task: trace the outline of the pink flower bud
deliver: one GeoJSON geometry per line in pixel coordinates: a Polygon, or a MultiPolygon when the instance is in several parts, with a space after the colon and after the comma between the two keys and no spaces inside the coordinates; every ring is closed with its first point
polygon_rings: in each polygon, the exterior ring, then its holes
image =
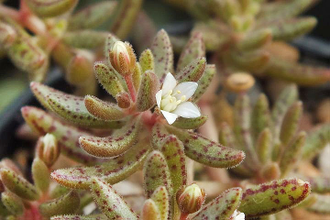
{"type": "Polygon", "coordinates": [[[134,70],[136,61],[136,58],[133,50],[131,45],[127,42],[117,41],[113,46],[112,50],[110,52],[110,62],[113,67],[119,74],[124,75],[132,74],[134,70]]]}
{"type": "Polygon", "coordinates": [[[57,143],[57,141],[54,135],[50,134],[46,134],[44,137],[40,137],[37,143],[37,148],[36,153],[37,151],[37,156],[49,167],[53,165],[56,161],[60,154],[60,149],[57,143]]]}
{"type": "Polygon", "coordinates": [[[177,192],[176,196],[178,205],[182,213],[187,214],[193,213],[198,211],[202,206],[205,200],[205,191],[198,186],[198,185],[194,183],[188,186],[184,187],[183,187],[177,192]]]}

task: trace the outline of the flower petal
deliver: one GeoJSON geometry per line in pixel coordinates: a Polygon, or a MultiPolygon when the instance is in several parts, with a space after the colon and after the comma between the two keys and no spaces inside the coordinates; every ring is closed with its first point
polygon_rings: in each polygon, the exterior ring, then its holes
{"type": "Polygon", "coordinates": [[[161,99],[162,95],[162,90],[161,90],[157,92],[155,96],[156,98],[157,106],[160,108],[161,99]]]}
{"type": "Polygon", "coordinates": [[[178,117],[178,115],[162,110],[161,111],[162,113],[165,118],[169,124],[173,124],[178,117]]]}
{"type": "Polygon", "coordinates": [[[184,102],[180,104],[179,104],[175,110],[172,112],[175,114],[185,118],[194,118],[202,116],[197,106],[191,102],[184,102]]]}
{"type": "Polygon", "coordinates": [[[177,82],[173,75],[170,72],[166,75],[162,88],[163,93],[161,94],[165,95],[169,91],[174,89],[177,83],[177,82]]]}
{"type": "Polygon", "coordinates": [[[195,92],[198,86],[198,83],[194,82],[185,82],[178,84],[173,90],[173,94],[175,94],[175,97],[179,100],[184,95],[186,96],[186,100],[188,100],[195,92]],[[176,94],[176,90],[177,92],[178,90],[182,93],[178,94],[176,94]]]}

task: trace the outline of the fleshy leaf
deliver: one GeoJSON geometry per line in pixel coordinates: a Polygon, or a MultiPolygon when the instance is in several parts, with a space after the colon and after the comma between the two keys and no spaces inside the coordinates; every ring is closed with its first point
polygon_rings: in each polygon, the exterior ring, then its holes
{"type": "Polygon", "coordinates": [[[2,168],[0,171],[0,175],[2,182],[6,187],[8,189],[20,197],[27,200],[36,200],[40,197],[39,193],[35,187],[35,186],[30,183],[25,179],[21,176],[17,174],[13,171],[8,169],[2,168]]]}
{"type": "Polygon", "coordinates": [[[47,166],[41,159],[37,158],[36,157],[33,161],[32,166],[32,175],[34,183],[36,187],[37,188],[43,192],[46,192],[48,189],[50,182],[50,173],[47,166]]]}
{"type": "Polygon", "coordinates": [[[263,164],[267,164],[265,163],[271,160],[272,144],[272,134],[269,128],[265,128],[259,135],[256,141],[256,151],[259,158],[259,161],[263,164]]]}
{"type": "Polygon", "coordinates": [[[78,125],[83,126],[101,128],[117,128],[122,126],[122,122],[118,121],[105,121],[97,118],[90,114],[86,108],[84,103],[84,99],[85,98],[67,94],[49,87],[39,83],[32,82],[30,86],[32,91],[38,99],[44,106],[46,108],[56,113],[67,120],[78,125]]]}
{"type": "Polygon", "coordinates": [[[200,163],[213,167],[224,168],[228,168],[236,166],[244,160],[245,156],[244,152],[229,148],[225,147],[220,144],[207,139],[204,137],[191,131],[185,131],[181,130],[168,126],[167,128],[169,132],[173,133],[183,142],[185,149],[185,154],[192,159],[200,163]]]}
{"type": "Polygon", "coordinates": [[[165,186],[160,186],[155,190],[151,196],[151,198],[155,203],[157,206],[161,216],[161,219],[168,219],[169,215],[169,200],[169,196],[165,186]]]}
{"type": "Polygon", "coordinates": [[[79,137],[79,143],[81,147],[87,152],[92,155],[98,157],[113,157],[118,156],[123,153],[129,148],[133,145],[137,138],[139,129],[140,129],[139,123],[139,119],[131,119],[124,127],[120,129],[115,131],[111,136],[106,137],[84,136],[79,137]]]}
{"type": "Polygon", "coordinates": [[[151,50],[154,56],[155,66],[155,72],[159,79],[161,83],[162,83],[165,77],[165,76],[168,72],[172,72],[173,68],[173,52],[170,40],[165,30],[160,30],[155,37],[151,47],[151,50]]]}
{"type": "Polygon", "coordinates": [[[204,93],[206,91],[212,80],[212,79],[216,72],[216,69],[215,65],[211,64],[207,64],[209,65],[206,65],[204,73],[198,81],[198,87],[191,99],[195,102],[199,100],[199,99],[204,93]]]}
{"type": "Polygon", "coordinates": [[[320,193],[324,194],[325,193],[329,193],[330,191],[330,177],[322,176],[319,176],[315,177],[305,177],[301,178],[303,179],[311,184],[312,191],[315,193],[320,193]]]}
{"type": "Polygon", "coordinates": [[[142,210],[142,214],[141,219],[144,220],[161,220],[160,214],[157,206],[155,202],[151,199],[147,199],[144,203],[142,210]]]}
{"type": "Polygon", "coordinates": [[[248,188],[243,191],[242,200],[239,211],[244,212],[247,218],[255,217],[272,214],[292,207],[298,204],[306,198],[310,193],[311,189],[309,183],[303,181],[299,179],[294,178],[292,179],[276,180],[271,182],[258,185],[248,188]]]}
{"type": "Polygon", "coordinates": [[[100,47],[104,44],[106,39],[108,35],[108,32],[104,32],[89,30],[83,30],[79,31],[76,31],[65,33],[62,39],[64,43],[75,48],[92,49],[100,47]]]}
{"type": "Polygon", "coordinates": [[[5,192],[1,193],[1,200],[3,204],[6,208],[6,209],[10,211],[13,215],[18,216],[22,215],[24,211],[24,206],[23,202],[19,197],[14,194],[10,192],[5,192]]]}
{"type": "Polygon", "coordinates": [[[188,65],[194,60],[201,57],[205,57],[205,47],[203,39],[202,33],[198,32],[193,32],[195,33],[192,33],[190,38],[189,40],[182,51],[177,65],[177,72],[179,72],[188,65]]]}
{"type": "Polygon", "coordinates": [[[272,35],[272,33],[270,29],[264,29],[257,31],[247,35],[242,40],[238,42],[237,47],[240,50],[252,50],[260,48],[266,44],[271,41],[272,35]]]}
{"type": "Polygon", "coordinates": [[[142,70],[141,65],[137,62],[136,61],[134,72],[132,74],[133,86],[134,84],[135,91],[138,91],[140,86],[142,75],[142,70]]]}
{"type": "Polygon", "coordinates": [[[201,116],[196,118],[186,118],[180,117],[171,125],[173,126],[182,129],[196,129],[201,126],[205,123],[208,117],[204,115],[201,116]]]}
{"type": "Polygon", "coordinates": [[[263,94],[261,95],[260,95],[252,111],[251,118],[251,125],[252,131],[251,131],[254,138],[255,140],[258,136],[265,128],[270,126],[271,119],[270,116],[269,105],[267,97],[263,94]]]}
{"type": "Polygon", "coordinates": [[[113,188],[104,181],[99,178],[93,177],[91,180],[90,190],[95,202],[105,215],[110,219],[116,220],[121,218],[123,219],[127,219],[131,220],[138,219],[138,216],[134,213],[132,209],[130,209],[124,200],[117,193],[113,188]]]}
{"type": "Polygon", "coordinates": [[[232,188],[225,191],[220,195],[204,206],[200,212],[191,219],[194,220],[201,220],[206,218],[207,219],[229,219],[234,212],[238,207],[241,201],[242,193],[242,189],[237,187],[238,188],[232,188]]]}
{"type": "Polygon", "coordinates": [[[205,57],[201,57],[192,61],[185,67],[179,72],[176,74],[175,78],[176,78],[178,82],[188,82],[186,81],[192,82],[190,81],[196,82],[201,78],[204,72],[206,65],[206,61],[205,57]]]}
{"type": "Polygon", "coordinates": [[[137,97],[136,105],[138,111],[145,111],[152,107],[156,104],[156,100],[155,96],[159,88],[158,78],[157,77],[154,73],[150,71],[145,71],[147,72],[143,73],[141,83],[137,97]]]}
{"type": "Polygon", "coordinates": [[[85,29],[91,29],[96,27],[100,25],[104,22],[108,20],[114,11],[117,5],[117,1],[103,1],[91,5],[73,14],[68,21],[68,29],[72,30],[85,29]]]}
{"type": "Polygon", "coordinates": [[[74,214],[78,209],[80,204],[80,199],[78,193],[74,191],[71,191],[66,194],[53,200],[51,200],[41,204],[39,207],[40,213],[45,217],[50,217],[56,215],[70,214],[74,214]]]}
{"type": "Polygon", "coordinates": [[[163,124],[159,123],[157,123],[153,126],[152,131],[152,142],[151,140],[152,146],[156,149],[161,149],[161,148],[163,145],[163,143],[166,138],[166,137],[170,135],[163,124]]]}
{"type": "Polygon", "coordinates": [[[88,155],[81,149],[79,145],[78,140],[80,136],[86,136],[90,135],[90,134],[64,122],[63,122],[46,112],[40,109],[33,107],[26,106],[21,109],[22,115],[26,122],[31,128],[34,131],[41,136],[48,134],[46,133],[52,134],[55,136],[61,149],[61,153],[67,156],[76,161],[86,164],[94,164],[98,161],[97,158],[88,155]]]}
{"type": "Polygon", "coordinates": [[[113,68],[110,68],[105,64],[101,62],[96,62],[94,65],[94,69],[96,77],[97,78],[99,82],[107,92],[115,98],[116,98],[116,95],[125,92],[125,90],[120,80],[118,75],[113,68]]]}
{"type": "Polygon", "coordinates": [[[54,17],[62,14],[68,11],[75,6],[78,1],[76,0],[55,0],[57,1],[49,0],[27,0],[26,2],[33,12],[42,17],[54,17]]]}
{"type": "Polygon", "coordinates": [[[172,195],[172,185],[169,168],[167,164],[166,160],[163,154],[159,151],[154,150],[154,151],[149,154],[146,161],[144,165],[143,174],[144,172],[144,181],[146,194],[147,198],[151,198],[150,197],[155,190],[160,186],[165,186],[170,195],[171,193],[172,195]]]}
{"type": "Polygon", "coordinates": [[[154,71],[154,58],[152,53],[150,49],[147,49],[143,51],[140,56],[139,61],[140,64],[142,69],[142,73],[143,73],[148,70],[153,71],[154,71]]]}
{"type": "Polygon", "coordinates": [[[150,150],[150,148],[148,140],[142,140],[135,145],[130,148],[126,153],[118,157],[110,159],[102,164],[94,166],[86,167],[81,166],[63,169],[56,170],[51,174],[52,178],[56,180],[60,184],[70,188],[83,189],[88,189],[92,176],[103,178],[102,179],[110,184],[114,184],[121,181],[129,176],[139,169],[144,162],[150,150]]]}
{"type": "Polygon", "coordinates": [[[84,100],[85,106],[89,113],[98,118],[104,120],[117,120],[121,119],[126,116],[125,115],[123,111],[116,104],[112,103],[106,102],[94,96],[88,95],[84,97],[84,100]]]}
{"type": "Polygon", "coordinates": [[[102,214],[94,214],[92,215],[88,215],[84,216],[80,215],[64,215],[54,216],[49,219],[54,220],[108,220],[108,218],[102,214]]]}

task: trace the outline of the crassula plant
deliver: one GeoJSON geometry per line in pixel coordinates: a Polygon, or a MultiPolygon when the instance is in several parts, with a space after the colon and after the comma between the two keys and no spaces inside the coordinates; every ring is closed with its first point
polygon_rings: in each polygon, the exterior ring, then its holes
{"type": "MultiPolygon", "coordinates": [[[[214,0],[204,1],[186,0],[180,1],[164,0],[187,11],[199,20],[195,24],[192,33],[199,32],[203,33],[207,51],[214,51],[214,61],[221,72],[225,73],[224,76],[240,71],[253,73],[258,76],[268,77],[268,76],[296,83],[305,86],[314,86],[329,82],[330,78],[330,71],[328,68],[316,67],[298,63],[299,53],[288,45],[284,44],[283,41],[289,41],[309,32],[315,26],[317,22],[315,18],[306,16],[302,17],[296,17],[301,13],[313,5],[317,1],[313,0],[268,1],[262,0],[214,0]]],[[[175,37],[178,48],[183,39],[175,37]]]]}
{"type": "Polygon", "coordinates": [[[54,60],[56,64],[64,69],[66,80],[71,84],[77,87],[77,93],[82,94],[86,94],[95,93],[96,84],[93,72],[93,62],[98,59],[98,51],[102,50],[106,38],[108,34],[107,30],[103,31],[93,29],[108,21],[109,30],[122,38],[126,37],[132,26],[143,0],[106,1],[94,3],[85,8],[74,13],[74,9],[78,3],[78,0],[62,0],[56,1],[48,0],[44,1],[34,0],[21,0],[18,10],[9,7],[1,3],[0,6],[0,50],[9,57],[16,67],[28,73],[32,81],[43,81],[46,75],[49,70],[50,60],[54,60]]]}

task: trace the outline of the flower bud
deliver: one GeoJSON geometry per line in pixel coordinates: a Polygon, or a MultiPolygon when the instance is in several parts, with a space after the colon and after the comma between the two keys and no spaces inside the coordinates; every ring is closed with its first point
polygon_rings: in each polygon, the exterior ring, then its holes
{"type": "Polygon", "coordinates": [[[37,156],[49,167],[53,165],[56,161],[59,156],[60,152],[60,148],[59,147],[56,139],[54,135],[50,134],[46,134],[44,137],[40,137],[37,143],[37,148],[36,153],[37,151],[37,156]]]}
{"type": "Polygon", "coordinates": [[[126,42],[118,41],[116,42],[115,42],[112,49],[109,54],[110,62],[113,67],[119,74],[124,75],[132,74],[134,70],[136,61],[136,58],[133,50],[131,45],[126,42]]]}
{"type": "Polygon", "coordinates": [[[250,89],[254,85],[255,81],[253,77],[250,74],[242,72],[237,72],[239,73],[235,73],[229,76],[226,81],[226,87],[230,90],[234,92],[245,92],[250,89]]]}
{"type": "Polygon", "coordinates": [[[190,186],[183,187],[177,192],[176,197],[178,205],[182,213],[187,214],[193,213],[198,211],[202,206],[205,200],[205,191],[198,186],[199,185],[192,183],[194,184],[188,185],[190,186]]]}

